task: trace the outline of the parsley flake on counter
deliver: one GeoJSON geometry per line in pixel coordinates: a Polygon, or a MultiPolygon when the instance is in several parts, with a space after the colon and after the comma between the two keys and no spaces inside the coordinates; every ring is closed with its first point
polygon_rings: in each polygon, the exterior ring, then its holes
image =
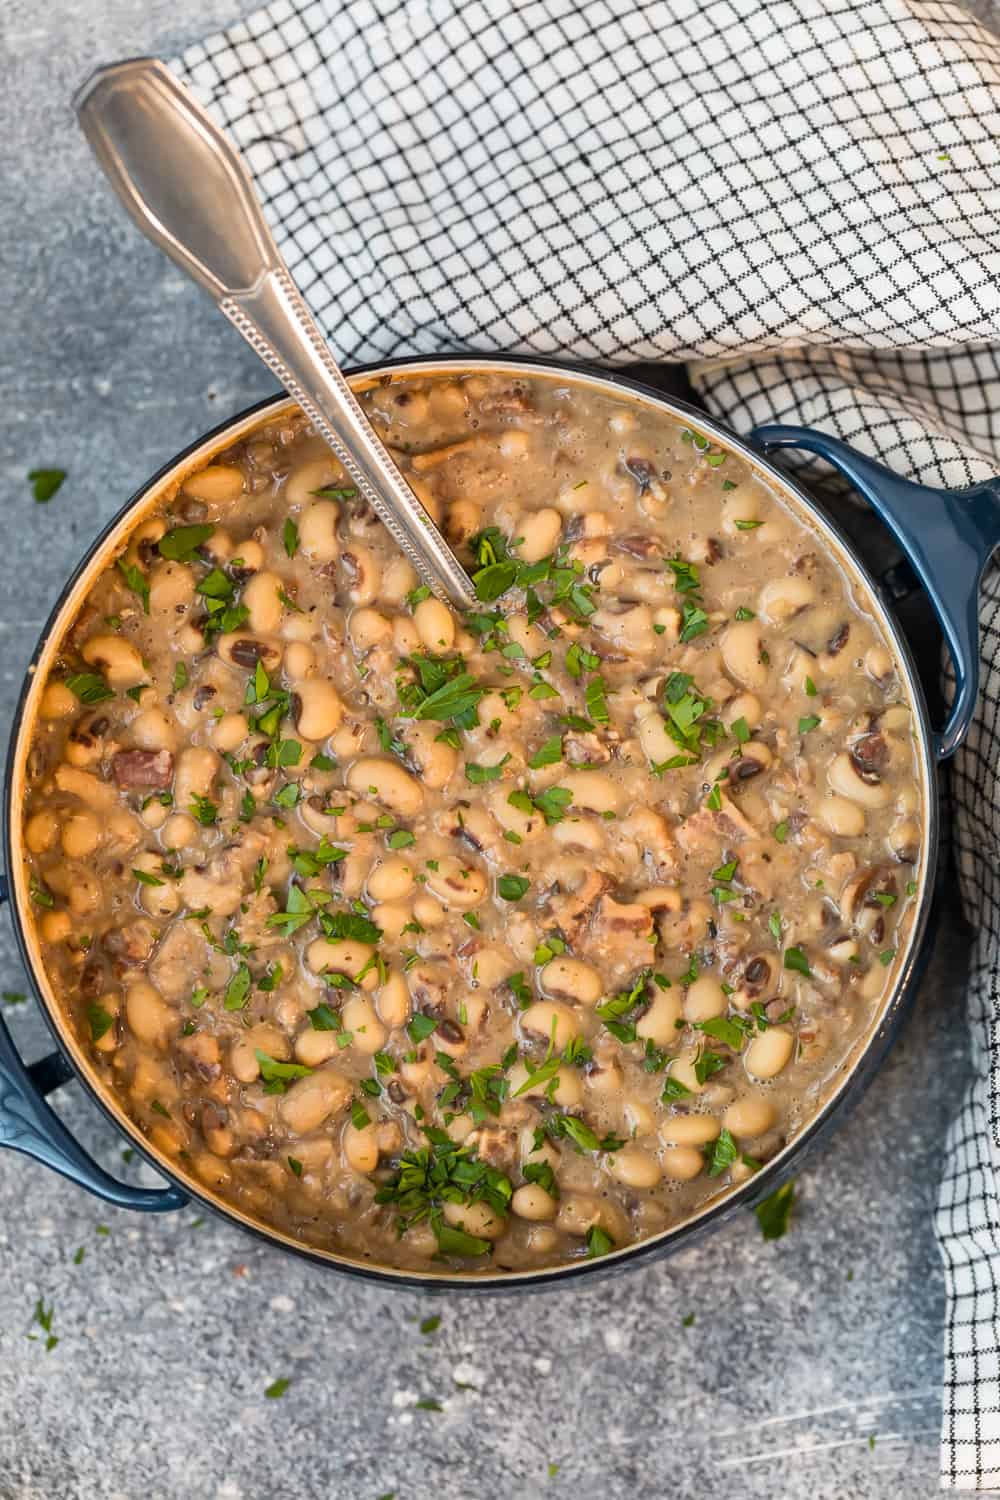
{"type": "Polygon", "coordinates": [[[265,1397],[269,1399],[277,1399],[283,1397],[290,1385],[290,1380],[287,1378],[279,1378],[267,1387],[264,1392],[265,1397]]]}
{"type": "Polygon", "coordinates": [[[788,1229],[796,1194],[794,1182],[786,1182],[773,1193],[755,1206],[755,1213],[765,1240],[775,1240],[784,1236],[788,1229]]]}
{"type": "Polygon", "coordinates": [[[56,468],[40,468],[28,471],[27,478],[32,485],[34,500],[38,503],[45,503],[52,499],[61,487],[67,476],[67,471],[56,468]]]}
{"type": "Polygon", "coordinates": [[[440,1316],[432,1316],[422,1320],[419,1329],[420,1333],[424,1335],[430,1335],[437,1331],[440,1326],[441,1320],[440,1316]]]}

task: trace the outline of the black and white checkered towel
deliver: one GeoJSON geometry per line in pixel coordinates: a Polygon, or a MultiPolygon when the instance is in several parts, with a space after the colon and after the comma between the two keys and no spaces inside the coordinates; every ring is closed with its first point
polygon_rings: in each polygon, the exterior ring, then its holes
{"type": "MultiPolygon", "coordinates": [[[[767,419],[821,426],[925,483],[958,487],[1000,472],[1000,42],[953,4],[896,0],[279,0],[223,34],[189,49],[175,66],[246,152],[288,263],[345,363],[404,353],[508,350],[599,361],[684,360],[705,404],[742,432],[767,419]]],[[[992,572],[982,604],[984,689],[977,722],[955,765],[956,835],[968,913],[979,929],[969,1000],[977,1076],[953,1129],[937,1220],[949,1286],[942,1466],[948,1488],[1000,1487],[1000,1165],[998,990],[1000,939],[1000,574],[992,572]]]]}

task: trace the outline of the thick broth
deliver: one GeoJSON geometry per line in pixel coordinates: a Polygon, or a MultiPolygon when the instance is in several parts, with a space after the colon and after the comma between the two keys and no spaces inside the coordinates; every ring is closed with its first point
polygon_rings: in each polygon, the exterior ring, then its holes
{"type": "Polygon", "coordinates": [[[47,972],[107,1085],[155,1147],[246,1213],[338,1254],[406,1268],[527,1269],[595,1255],[662,1231],[750,1176],[810,1120],[879,1011],[912,919],[922,823],[911,717],[894,661],[858,585],[740,460],[648,406],[567,381],[479,373],[379,383],[363,399],[420,497],[474,571],[482,609],[464,620],[430,597],[301,416],[272,421],[184,483],[91,589],[44,691],[30,758],[24,833],[47,972]]]}

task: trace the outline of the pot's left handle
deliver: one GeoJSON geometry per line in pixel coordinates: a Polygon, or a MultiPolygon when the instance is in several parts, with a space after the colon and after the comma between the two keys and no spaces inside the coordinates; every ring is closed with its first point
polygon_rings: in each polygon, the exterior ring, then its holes
{"type": "Polygon", "coordinates": [[[787,446],[813,452],[835,466],[870,503],[900,543],[926,592],[941,624],[955,668],[956,690],[946,723],[933,738],[939,760],[951,756],[965,738],[975,710],[979,684],[978,595],[981,578],[994,550],[1000,545],[1000,481],[994,480],[963,490],[939,490],[907,480],[836,438],[814,429],[768,423],[755,429],[750,440],[764,451],[787,446]]]}
{"type": "MultiPolygon", "coordinates": [[[[60,1055],[56,1053],[30,1068],[22,1062],[5,1023],[0,1014],[0,1147],[18,1151],[39,1161],[105,1201],[119,1207],[158,1212],[181,1208],[189,1202],[186,1195],[174,1185],[163,1189],[134,1187],[117,1181],[88,1155],[45,1101],[44,1095],[71,1076],[60,1055]]],[[[0,905],[7,899],[7,881],[0,876],[0,905]]]]}

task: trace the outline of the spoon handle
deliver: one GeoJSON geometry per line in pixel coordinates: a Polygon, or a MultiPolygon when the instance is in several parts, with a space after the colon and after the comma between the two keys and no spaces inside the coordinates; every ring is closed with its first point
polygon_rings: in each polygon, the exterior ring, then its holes
{"type": "Polygon", "coordinates": [[[345,380],[276,247],[246,169],[228,139],[162,63],[141,58],[98,69],[73,100],[80,124],[105,174],[142,232],[200,284],[305,412],[425,583],[460,609],[477,603],[467,574],[381,443],[345,380]]]}

